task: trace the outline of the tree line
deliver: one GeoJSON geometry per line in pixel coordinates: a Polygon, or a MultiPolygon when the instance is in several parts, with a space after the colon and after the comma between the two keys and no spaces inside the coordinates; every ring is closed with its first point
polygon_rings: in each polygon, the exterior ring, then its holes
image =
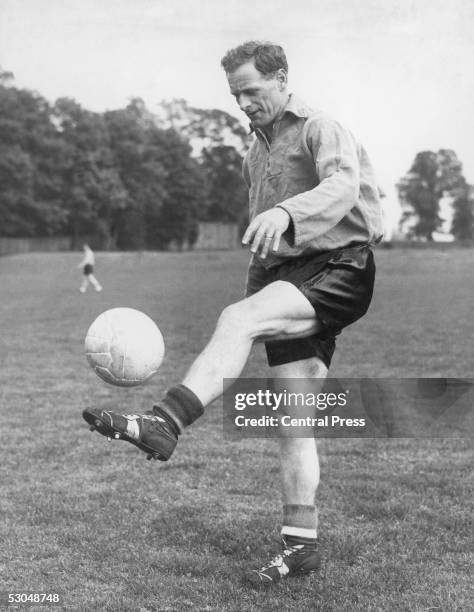
{"type": "Polygon", "coordinates": [[[204,220],[242,223],[247,209],[247,192],[241,177],[242,156],[247,146],[248,135],[237,119],[220,110],[191,109],[183,100],[161,104],[161,115],[151,113],[141,99],[132,99],[125,109],[96,113],[85,109],[73,99],[60,98],[52,105],[38,93],[13,87],[11,73],[3,71],[0,75],[0,236],[11,237],[56,236],[67,235],[79,238],[85,235],[95,235],[103,248],[133,249],[142,248],[165,249],[173,242],[178,245],[191,244],[196,240],[198,222],[204,220]],[[233,144],[229,144],[229,133],[233,138],[233,144]]]}
{"type": "Polygon", "coordinates": [[[440,204],[444,197],[452,208],[452,216],[449,230],[456,240],[472,241],[474,237],[474,187],[467,183],[462,171],[462,165],[455,152],[448,149],[441,149],[437,152],[429,151],[422,151],[417,154],[409,171],[397,184],[398,192],[403,211],[401,222],[401,226],[409,238],[422,239],[429,241],[433,241],[433,234],[440,229],[445,220],[441,215],[440,204]]]}
{"type": "MultiPolygon", "coordinates": [[[[167,249],[171,242],[178,246],[194,244],[199,221],[233,222],[245,227],[248,196],[241,175],[242,158],[249,144],[249,134],[236,118],[219,109],[199,109],[191,107],[184,100],[162,101],[152,114],[140,98],[132,99],[126,108],[98,113],[85,109],[72,98],[60,98],[52,105],[38,93],[14,87],[12,73],[0,70],[0,237],[71,236],[77,241],[83,236],[95,236],[102,248],[133,249],[167,249]]],[[[426,151],[418,153],[409,171],[396,185],[403,212],[401,224],[409,238],[430,240],[443,223],[440,213],[440,201],[448,197],[453,210],[451,233],[459,240],[474,239],[474,188],[464,179],[461,162],[453,151],[441,148],[438,152],[426,151]]]]}

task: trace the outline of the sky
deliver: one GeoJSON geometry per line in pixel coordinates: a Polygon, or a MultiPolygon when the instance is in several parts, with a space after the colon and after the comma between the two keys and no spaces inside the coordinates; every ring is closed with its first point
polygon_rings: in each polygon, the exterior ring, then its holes
{"type": "Polygon", "coordinates": [[[387,195],[385,205],[390,226],[400,216],[394,184],[408,171],[417,151],[453,148],[463,164],[465,178],[474,184],[474,0],[0,0],[0,66],[15,75],[15,85],[36,91],[52,102],[62,96],[74,98],[84,107],[97,112],[124,107],[132,97],[141,97],[152,112],[161,99],[184,98],[194,107],[223,109],[246,121],[230,94],[219,60],[228,49],[248,39],[272,40],[284,46],[288,58],[290,89],[312,106],[326,111],[348,126],[368,151],[375,167],[380,185],[387,195]]]}

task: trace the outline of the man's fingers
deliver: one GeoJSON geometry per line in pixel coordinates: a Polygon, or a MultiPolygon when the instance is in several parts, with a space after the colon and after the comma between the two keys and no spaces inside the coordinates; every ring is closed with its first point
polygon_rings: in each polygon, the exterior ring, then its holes
{"type": "Polygon", "coordinates": [[[250,249],[253,254],[259,251],[262,258],[266,257],[273,243],[273,251],[277,250],[280,242],[281,232],[272,227],[267,226],[265,227],[253,228],[250,225],[242,240],[245,245],[251,243],[250,249]]]}
{"type": "Polygon", "coordinates": [[[269,213],[264,213],[255,218],[248,227],[242,239],[244,245],[250,245],[250,249],[252,253],[256,253],[260,250],[260,257],[265,258],[270,250],[277,251],[279,247],[281,235],[284,228],[279,228],[278,224],[274,222],[268,217],[269,213]]]}
{"type": "Polygon", "coordinates": [[[257,217],[249,226],[246,231],[242,239],[242,244],[247,244],[252,243],[251,247],[251,251],[254,252],[256,251],[260,242],[262,238],[266,232],[266,225],[261,218],[257,217]]]}
{"type": "Polygon", "coordinates": [[[244,234],[242,241],[243,244],[248,244],[252,239],[259,226],[258,218],[255,218],[250,224],[244,234]]]}
{"type": "Polygon", "coordinates": [[[270,233],[265,235],[265,237],[262,248],[261,253],[261,257],[264,258],[266,257],[270,248],[271,243],[273,239],[274,235],[273,233],[270,233]]]}
{"type": "Polygon", "coordinates": [[[281,236],[281,232],[276,232],[273,243],[273,251],[277,251],[279,247],[281,236]]]}
{"type": "Polygon", "coordinates": [[[251,224],[247,229],[242,238],[242,244],[248,244],[253,234],[252,228],[251,224]]]}
{"type": "Polygon", "coordinates": [[[255,253],[258,250],[260,243],[265,236],[265,230],[261,229],[259,229],[255,234],[253,240],[251,248],[251,252],[255,253]]]}

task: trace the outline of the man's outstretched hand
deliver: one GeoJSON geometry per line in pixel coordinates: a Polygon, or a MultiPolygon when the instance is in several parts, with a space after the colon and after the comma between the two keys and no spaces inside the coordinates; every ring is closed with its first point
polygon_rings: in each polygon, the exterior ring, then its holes
{"type": "Polygon", "coordinates": [[[242,239],[242,243],[245,245],[251,244],[250,249],[252,253],[257,253],[260,249],[260,257],[265,259],[270,249],[277,251],[279,246],[281,237],[288,227],[292,218],[283,208],[275,207],[260,214],[255,217],[248,227],[242,239]]]}

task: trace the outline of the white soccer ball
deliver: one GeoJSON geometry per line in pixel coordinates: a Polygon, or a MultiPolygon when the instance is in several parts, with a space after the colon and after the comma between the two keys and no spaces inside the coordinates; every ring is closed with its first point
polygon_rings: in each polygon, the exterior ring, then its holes
{"type": "Polygon", "coordinates": [[[159,368],[163,360],[165,350],[163,337],[159,329],[152,319],[142,312],[134,309],[121,307],[108,310],[98,316],[88,330],[85,340],[85,349],[88,362],[97,375],[106,382],[117,386],[130,387],[139,385],[150,379],[159,368]]]}

